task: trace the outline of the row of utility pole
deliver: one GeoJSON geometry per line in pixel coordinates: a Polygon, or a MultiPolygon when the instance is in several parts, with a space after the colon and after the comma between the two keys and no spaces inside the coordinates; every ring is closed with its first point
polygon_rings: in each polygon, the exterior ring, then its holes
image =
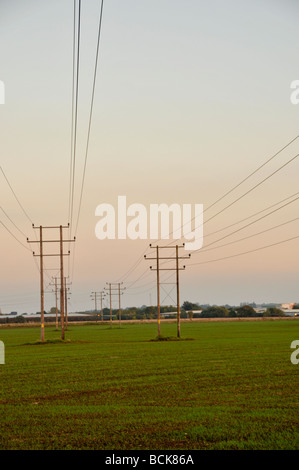
{"type": "MultiPolygon", "coordinates": [[[[151,271],[156,271],[157,275],[157,313],[158,337],[162,336],[161,335],[160,292],[160,288],[162,284],[167,284],[160,281],[160,271],[176,271],[177,310],[177,337],[181,338],[180,315],[180,306],[179,283],[179,270],[185,270],[185,265],[180,268],[179,261],[183,259],[190,259],[191,255],[185,256],[179,256],[179,250],[183,248],[186,245],[162,246],[153,246],[150,244],[150,248],[155,249],[155,256],[151,257],[144,255],[145,260],[152,260],[156,261],[156,267],[150,266],[151,271]],[[175,250],[175,255],[169,256],[161,256],[159,250],[163,249],[170,249],[175,250]],[[160,261],[172,262],[170,261],[175,260],[175,267],[161,267],[160,261]]],[[[121,296],[124,292],[125,288],[120,286],[124,283],[107,283],[106,283],[108,287],[104,287],[104,291],[97,292],[95,291],[91,293],[92,300],[95,300],[95,309],[96,315],[98,315],[97,304],[98,295],[100,295],[101,303],[101,319],[103,322],[103,297],[109,295],[110,311],[110,326],[112,326],[112,296],[118,296],[119,304],[119,327],[121,327],[121,296]]],[[[170,285],[174,283],[166,283],[170,285]]]]}
{"type": "Polygon", "coordinates": [[[110,328],[112,325],[112,298],[113,294],[118,296],[119,304],[119,327],[121,327],[121,296],[125,292],[123,292],[126,288],[120,286],[124,283],[120,282],[116,283],[107,283],[109,282],[105,283],[110,287],[104,287],[104,290],[109,291],[110,314],[110,328]]]}
{"type": "MultiPolygon", "coordinates": [[[[180,293],[179,284],[180,280],[179,275],[179,270],[185,270],[185,265],[180,268],[179,261],[183,259],[190,259],[191,255],[185,256],[179,256],[179,250],[185,247],[185,244],[180,245],[166,246],[153,246],[150,244],[150,248],[155,249],[155,256],[151,257],[144,255],[145,260],[152,260],[156,261],[156,267],[150,266],[151,271],[156,271],[157,275],[157,314],[158,336],[159,338],[161,334],[160,292],[160,288],[162,284],[167,284],[160,281],[160,271],[176,271],[176,280],[177,302],[177,337],[181,338],[180,315],[180,298],[179,291],[180,293]],[[159,250],[163,249],[170,249],[175,250],[175,255],[169,256],[161,256],[159,250]],[[170,262],[175,260],[175,267],[161,267],[160,261],[170,262]]],[[[125,288],[120,286],[124,283],[107,283],[108,287],[103,288],[109,296],[110,306],[110,327],[112,324],[112,296],[117,294],[119,301],[119,325],[121,328],[121,296],[124,292],[125,288]]],[[[103,320],[102,298],[106,295],[101,291],[100,293],[92,292],[92,296],[95,303],[95,310],[97,315],[97,294],[101,294],[101,319],[103,320]]],[[[170,285],[174,283],[166,283],[170,285]]]]}
{"type": "MultiPolygon", "coordinates": [[[[68,303],[67,302],[69,299],[68,295],[72,294],[68,291],[70,290],[69,286],[73,283],[67,283],[67,277],[64,277],[64,308],[65,326],[65,330],[67,330],[68,322],[68,306],[67,308],[68,303]]],[[[52,290],[52,292],[55,292],[55,299],[56,319],[56,330],[58,330],[58,281],[59,281],[58,277],[51,277],[54,281],[54,283],[50,283],[49,286],[54,286],[55,290],[52,290]]]]}
{"type": "MultiPolygon", "coordinates": [[[[43,226],[35,227],[33,223],[33,228],[39,230],[39,240],[29,240],[27,237],[27,243],[39,243],[39,254],[33,252],[33,256],[40,257],[40,284],[41,306],[41,341],[45,340],[44,329],[44,257],[50,256],[60,258],[60,285],[57,277],[53,278],[55,283],[50,285],[55,286],[56,308],[56,329],[58,329],[58,301],[57,296],[59,287],[60,293],[60,308],[61,330],[61,339],[65,340],[65,331],[67,328],[67,308],[68,284],[64,275],[64,256],[70,256],[70,251],[64,253],[63,243],[70,243],[75,241],[75,236],[73,240],[63,238],[63,229],[69,229],[69,224],[66,226],[43,226]],[[60,248],[59,253],[44,253],[44,243],[59,243],[60,248]],[[54,229],[59,230],[59,239],[43,239],[44,230],[54,229]]],[[[160,288],[161,284],[165,284],[160,281],[160,271],[176,271],[177,307],[177,337],[181,337],[180,322],[180,308],[179,285],[179,271],[185,269],[185,266],[179,267],[179,260],[186,259],[190,259],[190,254],[187,256],[179,256],[179,250],[185,247],[184,245],[162,246],[152,246],[150,243],[150,248],[155,249],[155,256],[151,257],[144,255],[145,260],[152,260],[156,261],[155,267],[150,266],[150,270],[157,272],[157,311],[158,337],[161,337],[160,319],[160,288]],[[161,256],[159,250],[164,249],[175,249],[175,256],[161,256]],[[176,262],[175,267],[162,268],[159,261],[164,261],[168,262],[174,260],[176,262]]],[[[97,302],[100,295],[101,309],[101,319],[103,322],[103,298],[109,294],[110,308],[110,326],[112,326],[112,296],[118,296],[119,310],[119,327],[121,327],[121,296],[126,288],[122,286],[123,282],[111,283],[106,282],[107,286],[101,291],[92,291],[91,296],[95,303],[95,311],[98,319],[98,313],[97,302]]]]}
{"type": "Polygon", "coordinates": [[[92,291],[90,297],[95,303],[95,311],[97,319],[98,317],[98,310],[97,306],[98,306],[97,302],[100,296],[101,308],[101,319],[103,322],[103,299],[109,295],[110,309],[110,326],[112,326],[112,296],[118,296],[119,310],[119,327],[121,327],[121,296],[125,292],[123,292],[126,288],[120,286],[124,283],[120,282],[116,283],[106,282],[108,287],[104,287],[104,290],[100,291],[92,291]]]}
{"type": "MultiPolygon", "coordinates": [[[[44,257],[60,257],[60,306],[61,328],[61,339],[65,340],[65,327],[67,327],[67,316],[65,317],[65,313],[67,313],[67,294],[66,281],[64,275],[64,256],[70,256],[70,251],[64,254],[64,248],[63,244],[67,242],[69,243],[75,241],[75,239],[69,240],[63,238],[63,229],[69,229],[69,223],[66,227],[62,225],[58,226],[41,226],[37,227],[33,225],[33,229],[39,230],[39,240],[30,240],[27,238],[27,243],[38,243],[40,249],[37,255],[34,251],[32,256],[39,257],[40,261],[40,284],[41,306],[41,341],[45,341],[44,326],[45,328],[44,319],[44,257]],[[59,243],[59,253],[54,253],[46,254],[44,251],[44,243],[59,243]],[[59,239],[44,239],[43,236],[45,230],[51,230],[49,229],[59,230],[59,239]],[[65,323],[65,319],[66,317],[66,326],[65,323]]],[[[56,291],[56,300],[57,298],[57,278],[55,279],[56,291]]],[[[58,318],[56,317],[56,324],[58,327],[58,318]]],[[[56,314],[57,316],[57,301],[56,303],[56,314]]]]}
{"type": "Polygon", "coordinates": [[[98,296],[100,296],[101,310],[101,319],[103,322],[103,299],[105,296],[105,292],[103,291],[93,291],[91,294],[92,300],[96,301],[95,302],[95,311],[97,319],[98,317],[98,313],[97,304],[98,296]]]}

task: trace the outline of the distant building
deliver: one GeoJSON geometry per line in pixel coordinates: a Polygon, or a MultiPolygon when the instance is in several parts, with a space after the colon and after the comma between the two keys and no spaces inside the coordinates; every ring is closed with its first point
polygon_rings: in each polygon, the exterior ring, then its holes
{"type": "Polygon", "coordinates": [[[281,308],[284,309],[289,309],[287,310],[293,309],[293,308],[295,305],[295,303],[283,303],[282,305],[281,303],[281,308]]]}
{"type": "Polygon", "coordinates": [[[16,315],[19,314],[15,311],[13,311],[9,314],[12,315],[16,315]]]}

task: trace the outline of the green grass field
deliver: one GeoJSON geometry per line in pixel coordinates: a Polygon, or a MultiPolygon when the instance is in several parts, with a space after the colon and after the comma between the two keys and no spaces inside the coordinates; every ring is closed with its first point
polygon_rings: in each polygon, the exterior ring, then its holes
{"type": "MultiPolygon", "coordinates": [[[[153,342],[157,332],[156,324],[123,324],[122,328],[97,325],[70,326],[66,336],[71,341],[66,343],[34,344],[39,338],[39,328],[0,328],[0,339],[5,343],[6,365],[0,365],[1,388],[0,393],[0,449],[103,449],[107,450],[146,449],[150,450],[181,449],[298,449],[298,379],[299,365],[293,365],[290,360],[292,340],[299,339],[298,321],[278,321],[182,323],[182,337],[193,340],[153,342]]],[[[162,324],[161,333],[166,336],[176,336],[176,323],[162,324]]],[[[46,327],[46,340],[60,337],[53,327],[46,327]]]]}

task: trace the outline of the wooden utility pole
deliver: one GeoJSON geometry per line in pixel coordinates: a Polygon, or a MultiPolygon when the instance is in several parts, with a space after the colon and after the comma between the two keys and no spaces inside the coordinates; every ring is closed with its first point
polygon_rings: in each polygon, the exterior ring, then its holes
{"type": "MultiPolygon", "coordinates": [[[[156,246],[156,257],[151,258],[144,255],[145,260],[156,260],[156,268],[150,267],[150,269],[157,272],[157,306],[158,314],[157,312],[158,330],[158,338],[160,335],[160,287],[161,283],[159,274],[161,270],[166,271],[176,270],[176,277],[177,299],[177,337],[181,337],[180,324],[180,309],[179,286],[179,271],[185,269],[185,266],[182,268],[179,267],[179,259],[190,259],[191,255],[179,257],[179,248],[184,248],[184,244],[180,246],[179,245],[171,246],[156,246]],[[159,256],[159,249],[167,249],[165,248],[173,249],[177,250],[175,256],[167,257],[163,257],[159,256]],[[176,268],[160,268],[160,260],[176,260],[176,268]]],[[[150,245],[151,248],[155,248],[151,244],[150,245]]]]}
{"type": "Polygon", "coordinates": [[[120,283],[118,283],[118,289],[119,305],[119,326],[121,329],[121,298],[120,283]]]}
{"type": "Polygon", "coordinates": [[[157,244],[156,250],[157,276],[157,310],[158,330],[158,336],[160,336],[160,287],[159,268],[159,247],[157,244]]]}
{"type": "Polygon", "coordinates": [[[55,291],[56,307],[56,330],[58,330],[58,308],[57,293],[57,277],[55,277],[55,291]]]}
{"type": "Polygon", "coordinates": [[[181,336],[180,327],[180,309],[179,290],[179,263],[178,250],[179,248],[177,244],[176,247],[176,278],[177,296],[177,337],[179,337],[181,336]]]}
{"type": "Polygon", "coordinates": [[[61,324],[61,339],[64,340],[65,338],[65,334],[64,315],[64,294],[63,283],[64,279],[63,260],[63,228],[61,224],[59,228],[60,230],[60,304],[61,324]]]}
{"type": "Polygon", "coordinates": [[[109,285],[109,290],[110,306],[110,327],[112,327],[112,306],[111,291],[111,282],[109,285]]]}
{"type": "Polygon", "coordinates": [[[64,340],[64,300],[63,277],[63,256],[69,256],[70,252],[66,254],[63,253],[63,242],[74,242],[75,238],[72,240],[63,240],[63,228],[69,228],[69,224],[66,226],[43,226],[35,227],[33,223],[32,226],[35,229],[39,228],[40,234],[40,240],[31,240],[31,241],[27,238],[27,243],[39,243],[40,247],[40,254],[38,255],[33,252],[33,256],[37,256],[40,257],[40,271],[41,293],[41,340],[44,341],[44,287],[43,270],[44,272],[43,263],[43,258],[46,256],[53,256],[55,257],[60,256],[60,275],[61,279],[60,290],[60,301],[61,319],[62,331],[61,336],[64,340]],[[43,229],[60,229],[60,236],[59,240],[43,240],[43,229]],[[45,254],[43,250],[43,243],[60,243],[60,253],[45,254]]]}
{"type": "Polygon", "coordinates": [[[68,323],[68,316],[67,299],[68,301],[67,293],[68,287],[67,289],[66,277],[64,277],[64,292],[65,308],[65,328],[67,331],[68,323]]]}
{"type": "Polygon", "coordinates": [[[121,304],[120,299],[123,294],[121,291],[125,290],[127,288],[123,288],[119,287],[124,283],[120,282],[122,283],[106,283],[109,284],[109,288],[110,306],[110,324],[112,324],[112,295],[118,295],[119,303],[119,327],[121,327],[121,304]],[[111,287],[113,286],[118,286],[116,287],[111,287]],[[113,292],[116,291],[118,292],[113,292]]]}
{"type": "Polygon", "coordinates": [[[101,300],[101,320],[103,323],[103,296],[106,294],[102,291],[100,292],[101,300]]]}
{"type": "Polygon", "coordinates": [[[43,269],[43,247],[42,230],[42,226],[39,227],[40,233],[40,283],[41,303],[41,341],[44,341],[44,290],[43,269]]]}
{"type": "Polygon", "coordinates": [[[98,318],[97,303],[97,294],[101,295],[100,296],[101,308],[101,320],[103,323],[103,297],[105,296],[105,292],[103,291],[95,292],[94,290],[91,294],[91,296],[95,302],[95,310],[97,318],[98,318]]]}
{"type": "MultiPolygon", "coordinates": [[[[70,287],[66,287],[69,286],[73,283],[67,283],[66,279],[68,278],[64,277],[63,291],[64,295],[64,312],[65,312],[64,316],[65,322],[64,321],[65,326],[65,330],[67,330],[68,320],[67,301],[67,296],[69,288],[70,287]]],[[[55,282],[54,284],[50,283],[49,285],[51,286],[55,285],[56,305],[56,329],[58,329],[58,313],[57,298],[58,288],[57,281],[57,277],[54,277],[55,282]]],[[[61,292],[61,287],[60,290],[61,292]]]]}
{"type": "Polygon", "coordinates": [[[93,291],[91,294],[92,300],[96,301],[95,302],[95,307],[96,321],[98,321],[98,317],[97,302],[97,294],[101,293],[99,292],[93,291]]]}

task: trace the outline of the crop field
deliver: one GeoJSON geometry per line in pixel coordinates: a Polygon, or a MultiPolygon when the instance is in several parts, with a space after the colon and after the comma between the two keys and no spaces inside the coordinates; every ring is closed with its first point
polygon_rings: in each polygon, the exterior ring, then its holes
{"type": "MultiPolygon", "coordinates": [[[[290,363],[290,343],[299,337],[298,320],[182,323],[182,340],[153,341],[157,331],[156,324],[123,324],[121,328],[116,325],[69,325],[65,343],[58,341],[59,335],[51,325],[45,329],[46,344],[38,344],[39,328],[0,328],[0,339],[5,345],[5,364],[0,366],[0,449],[102,449],[106,450],[225,449],[298,449],[298,384],[299,365],[290,363]]],[[[165,337],[176,337],[176,323],[162,323],[161,332],[165,337]]]]}

